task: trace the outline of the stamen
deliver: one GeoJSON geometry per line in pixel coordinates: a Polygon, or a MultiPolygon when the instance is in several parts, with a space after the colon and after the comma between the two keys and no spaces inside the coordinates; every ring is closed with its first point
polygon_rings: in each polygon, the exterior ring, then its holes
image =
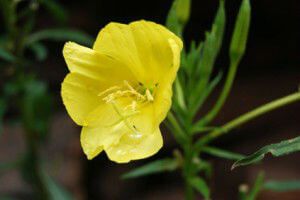
{"type": "Polygon", "coordinates": [[[132,91],[135,91],[135,89],[130,85],[128,81],[124,80],[124,84],[132,91]]]}
{"type": "Polygon", "coordinates": [[[98,96],[102,96],[107,93],[115,90],[120,89],[120,87],[118,86],[115,86],[111,87],[99,93],[98,96]]]}
{"type": "Polygon", "coordinates": [[[117,125],[122,122],[135,134],[139,134],[139,133],[135,126],[130,124],[128,121],[129,118],[141,112],[138,110],[147,105],[150,102],[154,101],[155,87],[157,87],[157,83],[153,88],[145,87],[142,83],[137,83],[139,84],[136,88],[130,85],[129,81],[124,80],[124,86],[114,86],[109,88],[98,94],[98,96],[103,96],[102,100],[106,103],[112,105],[115,111],[120,118],[116,121],[112,123],[109,127],[117,125]],[[131,102],[127,105],[123,105],[129,100],[131,102]],[[121,109],[117,106],[121,106],[121,109]]]}

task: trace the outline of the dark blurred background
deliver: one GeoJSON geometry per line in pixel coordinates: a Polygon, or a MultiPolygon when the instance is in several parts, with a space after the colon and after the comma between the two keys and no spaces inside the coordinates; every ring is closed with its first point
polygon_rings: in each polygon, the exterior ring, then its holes
{"type": "MultiPolygon", "coordinates": [[[[68,70],[61,55],[63,43],[57,43],[47,42],[51,49],[50,58],[36,67],[40,78],[46,81],[55,97],[55,113],[51,121],[51,135],[42,153],[49,160],[45,164],[61,184],[74,194],[75,199],[101,199],[110,200],[133,199],[147,199],[151,200],[168,199],[183,199],[183,192],[180,173],[160,174],[134,180],[120,180],[121,174],[135,167],[164,156],[170,156],[176,145],[170,134],[165,131],[163,135],[165,140],[165,144],[161,151],[152,158],[121,165],[109,161],[104,153],[91,161],[87,160],[81,150],[79,143],[80,128],[75,125],[67,115],[60,97],[60,85],[68,70]]],[[[214,124],[220,125],[247,111],[271,100],[291,93],[297,90],[300,82],[300,1],[294,0],[283,1],[275,0],[252,0],[252,19],[248,44],[246,55],[241,62],[231,95],[214,124]]],[[[70,14],[69,26],[73,27],[86,32],[95,37],[100,29],[112,21],[127,23],[135,20],[144,19],[163,24],[173,0],[126,1],[110,0],[101,0],[71,1],[63,0],[62,3],[70,14]]],[[[248,154],[267,144],[300,135],[300,104],[296,103],[266,115],[243,126],[215,142],[217,146],[244,154],[248,154]]],[[[238,186],[243,183],[251,184],[260,170],[265,170],[267,179],[281,180],[290,179],[300,179],[300,154],[293,154],[288,156],[277,158],[268,157],[263,163],[248,167],[244,167],[231,171],[231,161],[208,157],[214,164],[213,180],[209,183],[213,189],[213,199],[220,200],[228,200],[237,199],[238,186]]],[[[193,0],[192,5],[192,14],[183,37],[188,47],[191,40],[203,40],[205,31],[209,30],[218,5],[218,0],[193,0]]],[[[24,146],[19,128],[5,123],[3,134],[0,141],[0,161],[8,160],[21,153],[24,146]]],[[[217,68],[228,69],[228,47],[235,18],[240,4],[239,0],[226,0],[227,22],[226,33],[223,47],[217,63],[217,68]]],[[[13,170],[0,177],[0,193],[17,194],[23,197],[29,189],[21,179],[16,171],[13,170]]],[[[300,199],[300,192],[278,193],[265,191],[259,196],[259,200],[296,200],[300,199]]],[[[40,9],[37,28],[50,28],[55,23],[40,9]]],[[[217,90],[212,96],[202,112],[210,106],[219,90],[217,90]]]]}

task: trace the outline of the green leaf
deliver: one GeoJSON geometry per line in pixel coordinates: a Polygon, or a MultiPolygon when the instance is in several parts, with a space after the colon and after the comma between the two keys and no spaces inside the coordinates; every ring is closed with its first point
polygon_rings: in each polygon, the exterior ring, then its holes
{"type": "Polygon", "coordinates": [[[73,199],[69,193],[55,182],[51,177],[45,174],[44,173],[43,179],[44,177],[44,182],[48,190],[50,196],[50,200],[71,200],[73,199]]]}
{"type": "Polygon", "coordinates": [[[122,175],[122,179],[136,178],[139,177],[148,175],[153,174],[159,173],[167,171],[173,171],[178,168],[178,161],[172,158],[166,158],[164,159],[158,160],[148,163],[145,165],[137,168],[129,172],[122,175]]]}
{"type": "Polygon", "coordinates": [[[231,90],[232,85],[235,78],[236,73],[238,65],[243,55],[244,55],[247,39],[250,23],[250,17],[251,12],[249,0],[243,0],[237,18],[231,42],[230,51],[230,66],[227,74],[225,83],[221,93],[215,104],[208,114],[203,117],[199,123],[202,125],[205,125],[211,122],[217,115],[223,106],[231,90]]]}
{"type": "Polygon", "coordinates": [[[192,128],[192,133],[194,133],[192,134],[205,132],[217,130],[220,128],[218,127],[201,126],[197,126],[197,122],[196,124],[194,124],[192,128]]]}
{"type": "Polygon", "coordinates": [[[204,173],[207,178],[211,178],[213,170],[213,167],[211,163],[207,161],[206,161],[198,158],[194,160],[194,164],[196,168],[195,167],[195,171],[200,172],[204,172],[204,173]],[[197,160],[198,159],[200,160],[197,160]]]}
{"type": "Polygon", "coordinates": [[[200,193],[201,193],[206,200],[208,200],[210,196],[210,192],[209,188],[207,184],[204,180],[205,179],[203,179],[199,177],[194,177],[189,180],[189,182],[194,188],[195,189],[200,193]]]}
{"type": "Polygon", "coordinates": [[[38,61],[42,61],[46,59],[47,57],[48,52],[46,46],[40,43],[36,42],[36,43],[31,44],[29,47],[33,52],[34,53],[36,58],[38,61]]]}
{"type": "Polygon", "coordinates": [[[175,102],[179,105],[180,109],[184,111],[186,110],[186,106],[184,94],[180,81],[178,78],[176,78],[175,83],[175,98],[176,96],[175,102]]]}
{"type": "Polygon", "coordinates": [[[193,91],[190,95],[190,102],[192,108],[198,107],[197,103],[203,94],[209,82],[214,65],[218,54],[220,50],[223,38],[225,26],[225,20],[226,22],[225,15],[224,2],[220,1],[219,7],[215,18],[213,24],[211,32],[206,32],[206,38],[201,49],[201,53],[197,60],[199,60],[198,65],[194,73],[193,79],[199,79],[199,83],[194,83],[190,86],[193,87],[193,91]]]}
{"type": "Polygon", "coordinates": [[[15,57],[15,56],[8,51],[0,47],[0,59],[2,59],[8,62],[14,62],[16,58],[15,57]]]}
{"type": "Polygon", "coordinates": [[[264,156],[268,153],[269,153],[276,157],[286,155],[295,152],[300,151],[300,136],[295,138],[283,141],[279,143],[268,145],[262,148],[256,152],[244,158],[239,160],[233,164],[232,169],[233,169],[240,166],[244,166],[256,163],[264,158],[264,156]]]}
{"type": "Polygon", "coordinates": [[[72,41],[80,43],[85,45],[92,46],[94,39],[92,38],[88,35],[87,34],[77,30],[69,29],[46,29],[32,34],[28,37],[26,43],[27,45],[43,40],[62,41],[72,41]]]}
{"type": "MultiPolygon", "coordinates": [[[[198,46],[195,41],[191,41],[190,49],[189,49],[188,53],[186,53],[184,62],[181,63],[182,67],[179,69],[183,69],[187,71],[188,77],[193,77],[196,68],[197,68],[199,61],[199,57],[201,54],[203,46],[203,43],[199,43],[198,46]]],[[[192,83],[193,80],[189,79],[189,85],[192,85],[193,81],[192,83]]]]}
{"type": "Polygon", "coordinates": [[[266,189],[278,192],[286,192],[296,190],[300,190],[300,181],[298,180],[290,180],[288,181],[267,181],[264,185],[264,189],[266,189]]]}
{"type": "Polygon", "coordinates": [[[232,152],[217,148],[213,147],[211,147],[205,146],[207,147],[203,147],[202,151],[206,153],[217,157],[224,158],[230,160],[239,160],[245,157],[245,156],[242,155],[237,153],[232,152]]]}
{"type": "Polygon", "coordinates": [[[265,177],[263,172],[260,172],[256,179],[255,183],[254,184],[254,185],[251,190],[247,196],[246,200],[255,200],[260,191],[263,189],[264,180],[264,176],[265,177]]]}
{"type": "Polygon", "coordinates": [[[230,47],[230,56],[231,62],[238,63],[242,57],[245,51],[248,35],[250,25],[251,13],[251,9],[249,0],[243,0],[237,18],[235,25],[234,31],[232,37],[230,47]]]}
{"type": "MultiPolygon", "coordinates": [[[[211,81],[210,82],[206,89],[204,90],[202,95],[200,95],[198,99],[197,99],[195,103],[195,107],[192,107],[191,110],[192,115],[195,115],[199,109],[203,104],[205,101],[214,90],[215,88],[221,80],[223,75],[222,71],[221,73],[220,71],[215,78],[211,81]]],[[[203,127],[202,123],[195,122],[195,128],[200,127],[202,128],[203,127]]]]}
{"type": "Polygon", "coordinates": [[[61,4],[54,0],[38,0],[38,1],[51,15],[54,19],[61,23],[65,23],[67,21],[68,15],[67,17],[67,12],[63,7],[61,4]]]}
{"type": "Polygon", "coordinates": [[[48,132],[50,116],[52,112],[51,108],[52,106],[52,101],[51,97],[48,93],[47,89],[46,84],[38,80],[25,78],[24,89],[24,94],[23,98],[21,102],[22,108],[22,116],[24,125],[27,130],[36,134],[39,133],[42,139],[46,134],[48,132]]]}

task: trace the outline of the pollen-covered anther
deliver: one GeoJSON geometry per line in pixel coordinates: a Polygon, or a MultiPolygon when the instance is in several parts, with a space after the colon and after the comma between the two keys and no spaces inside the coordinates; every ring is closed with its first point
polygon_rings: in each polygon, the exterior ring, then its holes
{"type": "Polygon", "coordinates": [[[98,96],[105,96],[101,99],[107,103],[110,103],[118,99],[125,98],[132,98],[136,100],[134,100],[136,105],[137,103],[138,102],[143,103],[147,102],[151,102],[154,101],[153,93],[152,93],[150,89],[142,87],[142,90],[141,88],[135,89],[128,81],[124,80],[125,89],[124,86],[120,87],[121,86],[113,86],[109,88],[98,94],[98,96]]]}

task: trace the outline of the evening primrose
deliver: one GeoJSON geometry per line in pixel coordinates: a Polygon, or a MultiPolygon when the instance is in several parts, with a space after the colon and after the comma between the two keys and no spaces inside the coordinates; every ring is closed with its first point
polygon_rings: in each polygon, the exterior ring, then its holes
{"type": "Polygon", "coordinates": [[[110,23],[101,30],[92,49],[72,42],[67,42],[64,47],[63,54],[70,72],[63,81],[61,91],[63,102],[70,116],[78,125],[82,126],[81,137],[82,148],[88,159],[92,159],[104,150],[110,160],[120,163],[125,163],[130,161],[148,157],[156,153],[163,145],[162,137],[159,126],[166,116],[171,106],[172,86],[180,64],[180,52],[182,48],[182,42],[178,37],[161,25],[151,22],[142,20],[128,24],[110,23]]]}

